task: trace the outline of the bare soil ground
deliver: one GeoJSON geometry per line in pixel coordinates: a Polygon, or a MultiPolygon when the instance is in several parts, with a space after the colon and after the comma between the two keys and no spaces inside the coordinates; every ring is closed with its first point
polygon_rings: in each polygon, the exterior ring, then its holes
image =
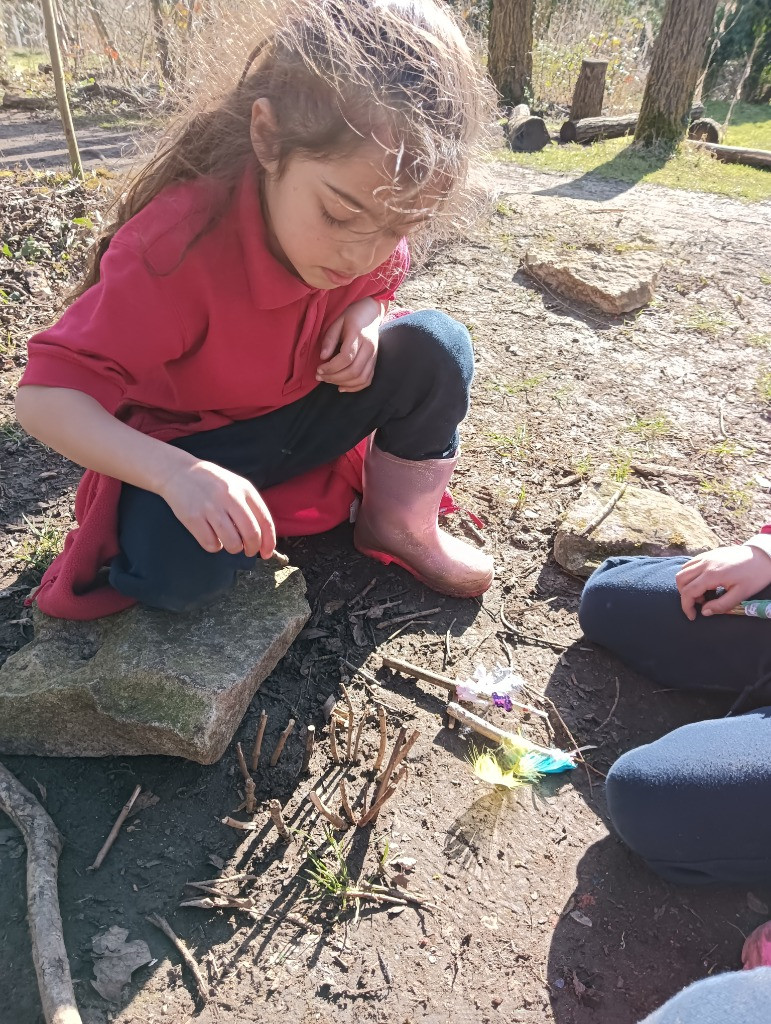
{"type": "MultiPolygon", "coordinates": [[[[436,910],[362,908],[360,920],[333,900],[313,900],[299,844],[282,845],[269,827],[241,835],[219,822],[242,802],[234,749],[211,768],[164,758],[106,759],[3,758],[42,800],[66,838],[59,882],[66,940],[86,1021],[132,1024],[166,1021],[235,1024],[285,1017],[297,1022],[518,1022],[522,1024],[631,1024],[696,977],[737,967],[743,936],[767,916],[771,890],[675,888],[657,879],[608,831],[602,775],[619,753],[693,719],[724,714],[730,702],[659,691],[583,640],[575,617],[582,582],[563,573],[549,555],[556,524],[581,485],[557,487],[565,475],[601,467],[621,475],[633,460],[691,469],[700,480],[660,477],[646,481],[699,508],[724,541],[744,539],[771,510],[769,410],[757,382],[771,367],[771,202],[752,207],[691,193],[537,174],[501,165],[499,211],[470,239],[436,255],[402,291],[404,304],[442,308],[470,326],[479,365],[455,490],[459,503],[483,516],[498,568],[496,583],[482,602],[445,599],[353,552],[349,528],[283,545],[305,574],[314,618],[259,692],[236,736],[249,748],[263,707],[270,715],[256,797],[281,800],[291,825],[324,839],[306,798],[312,785],[330,798],[343,772],[355,796],[366,782],[378,740],[372,698],[354,682],[353,704],[368,712],[361,767],[333,765],[320,707],[338,689],[340,657],[378,674],[377,697],[388,705],[389,739],[401,725],[419,730],[409,781],[372,827],[346,837],[348,870],[353,879],[374,876],[382,856],[415,858],[409,886],[430,896],[436,910]],[[442,692],[379,669],[384,652],[464,678],[476,663],[513,663],[533,687],[551,698],[579,745],[594,744],[587,767],[505,795],[475,781],[468,769],[469,739],[444,727],[442,692]],[[614,319],[574,308],[537,287],[519,269],[524,250],[547,237],[568,245],[601,247],[616,253],[653,247],[667,258],[655,301],[637,316],[614,319]],[[107,1005],[92,988],[91,938],[113,923],[148,941],[156,961],[136,972],[121,1004],[107,1005]],[[255,900],[257,919],[237,910],[178,909],[188,881],[249,874],[222,887],[255,900]],[[177,954],[144,915],[164,913],[191,948],[211,983],[212,999],[202,1011],[177,954]],[[160,799],[129,822],[99,872],[86,871],[136,782],[160,799]],[[264,763],[289,716],[322,732],[308,775],[301,777],[302,733],[296,730],[275,770],[264,763]],[[399,602],[377,619],[351,614],[390,600],[399,602]],[[390,617],[408,613],[417,621],[381,628],[390,617]]],[[[1,178],[4,305],[0,305],[0,657],[6,657],[30,636],[22,599],[42,544],[68,525],[78,470],[24,435],[14,424],[12,398],[23,366],[25,337],[51,315],[52,301],[30,270],[42,271],[58,296],[82,256],[87,219],[101,200],[99,191],[1,178]],[[29,237],[47,242],[48,251],[22,259],[16,255],[29,237]]],[[[23,846],[4,828],[0,832],[1,1023],[38,1024],[42,1019],[26,930],[23,846]]],[[[550,738],[538,719],[524,727],[534,739],[550,738]]],[[[555,741],[569,742],[552,712],[555,741]]]]}

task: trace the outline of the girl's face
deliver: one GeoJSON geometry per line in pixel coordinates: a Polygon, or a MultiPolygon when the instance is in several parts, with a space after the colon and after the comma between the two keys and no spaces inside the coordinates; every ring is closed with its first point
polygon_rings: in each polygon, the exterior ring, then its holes
{"type": "MultiPolygon", "coordinates": [[[[272,251],[276,257],[312,288],[331,289],[344,286],[375,269],[387,259],[403,237],[413,231],[431,214],[433,205],[417,194],[400,201],[394,192],[393,179],[386,165],[387,153],[373,142],[364,144],[349,157],[327,160],[315,158],[293,157],[279,177],[276,165],[262,157],[261,162],[265,170],[263,200],[272,251]]],[[[259,158],[261,149],[256,142],[255,149],[259,158]]]]}

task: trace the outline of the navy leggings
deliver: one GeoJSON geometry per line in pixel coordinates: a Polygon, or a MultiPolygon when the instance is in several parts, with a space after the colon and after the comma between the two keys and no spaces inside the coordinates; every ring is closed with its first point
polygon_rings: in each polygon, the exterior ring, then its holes
{"type": "MultiPolygon", "coordinates": [[[[771,705],[746,714],[686,725],[651,743],[632,750],[620,757],[609,771],[606,793],[611,820],[622,839],[665,879],[682,884],[771,882],[771,705]]],[[[609,649],[630,667],[668,688],[747,693],[754,702],[771,703],[771,622],[724,615],[688,621],[681,608],[674,576],[686,558],[615,557],[604,562],[587,582],[578,613],[586,638],[609,649]]],[[[771,587],[756,596],[771,598],[771,587]]]]}
{"type": "MultiPolygon", "coordinates": [[[[380,449],[400,458],[415,460],[451,458],[458,448],[458,425],[467,413],[474,358],[467,328],[439,311],[421,311],[390,322],[381,329],[378,358],[372,383],[360,392],[341,394],[335,386],[322,383],[301,399],[265,415],[176,440],[172,443],[200,459],[213,462],[250,480],[258,490],[281,483],[335,459],[377,430],[376,441],[380,449]]],[[[121,552],[112,562],[109,579],[113,588],[150,606],[180,612],[204,605],[233,586],[237,571],[253,567],[258,556],[205,551],[157,494],[124,483],[119,506],[119,540],[121,552]]]]}

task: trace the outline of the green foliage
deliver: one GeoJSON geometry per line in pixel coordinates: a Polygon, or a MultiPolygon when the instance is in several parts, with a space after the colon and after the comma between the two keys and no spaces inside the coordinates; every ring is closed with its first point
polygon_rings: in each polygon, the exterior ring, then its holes
{"type": "Polygon", "coordinates": [[[42,574],[55,557],[59,554],[62,548],[64,533],[62,526],[47,521],[41,526],[37,526],[25,517],[25,521],[29,528],[29,534],[20,545],[19,557],[22,562],[37,573],[42,574]]]}
{"type": "Polygon", "coordinates": [[[768,404],[771,404],[771,369],[761,374],[757,382],[757,389],[760,396],[763,401],[768,404]]]}

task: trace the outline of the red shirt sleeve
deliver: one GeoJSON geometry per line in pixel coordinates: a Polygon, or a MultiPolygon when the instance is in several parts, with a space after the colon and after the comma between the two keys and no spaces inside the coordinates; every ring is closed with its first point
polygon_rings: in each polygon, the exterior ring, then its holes
{"type": "Polygon", "coordinates": [[[371,276],[378,290],[371,296],[376,300],[389,302],[394,300],[398,289],[404,281],[410,268],[410,254],[406,239],[402,238],[397,247],[386,262],[372,272],[371,276]]]}
{"type": "Polygon", "coordinates": [[[127,392],[158,371],[162,365],[180,356],[186,349],[185,327],[174,300],[180,289],[180,270],[161,275],[150,267],[145,256],[119,240],[114,239],[102,258],[99,281],[73,303],[56,324],[32,337],[28,344],[28,364],[19,386],[38,385],[78,390],[93,396],[109,413],[115,413],[127,392]]]}

